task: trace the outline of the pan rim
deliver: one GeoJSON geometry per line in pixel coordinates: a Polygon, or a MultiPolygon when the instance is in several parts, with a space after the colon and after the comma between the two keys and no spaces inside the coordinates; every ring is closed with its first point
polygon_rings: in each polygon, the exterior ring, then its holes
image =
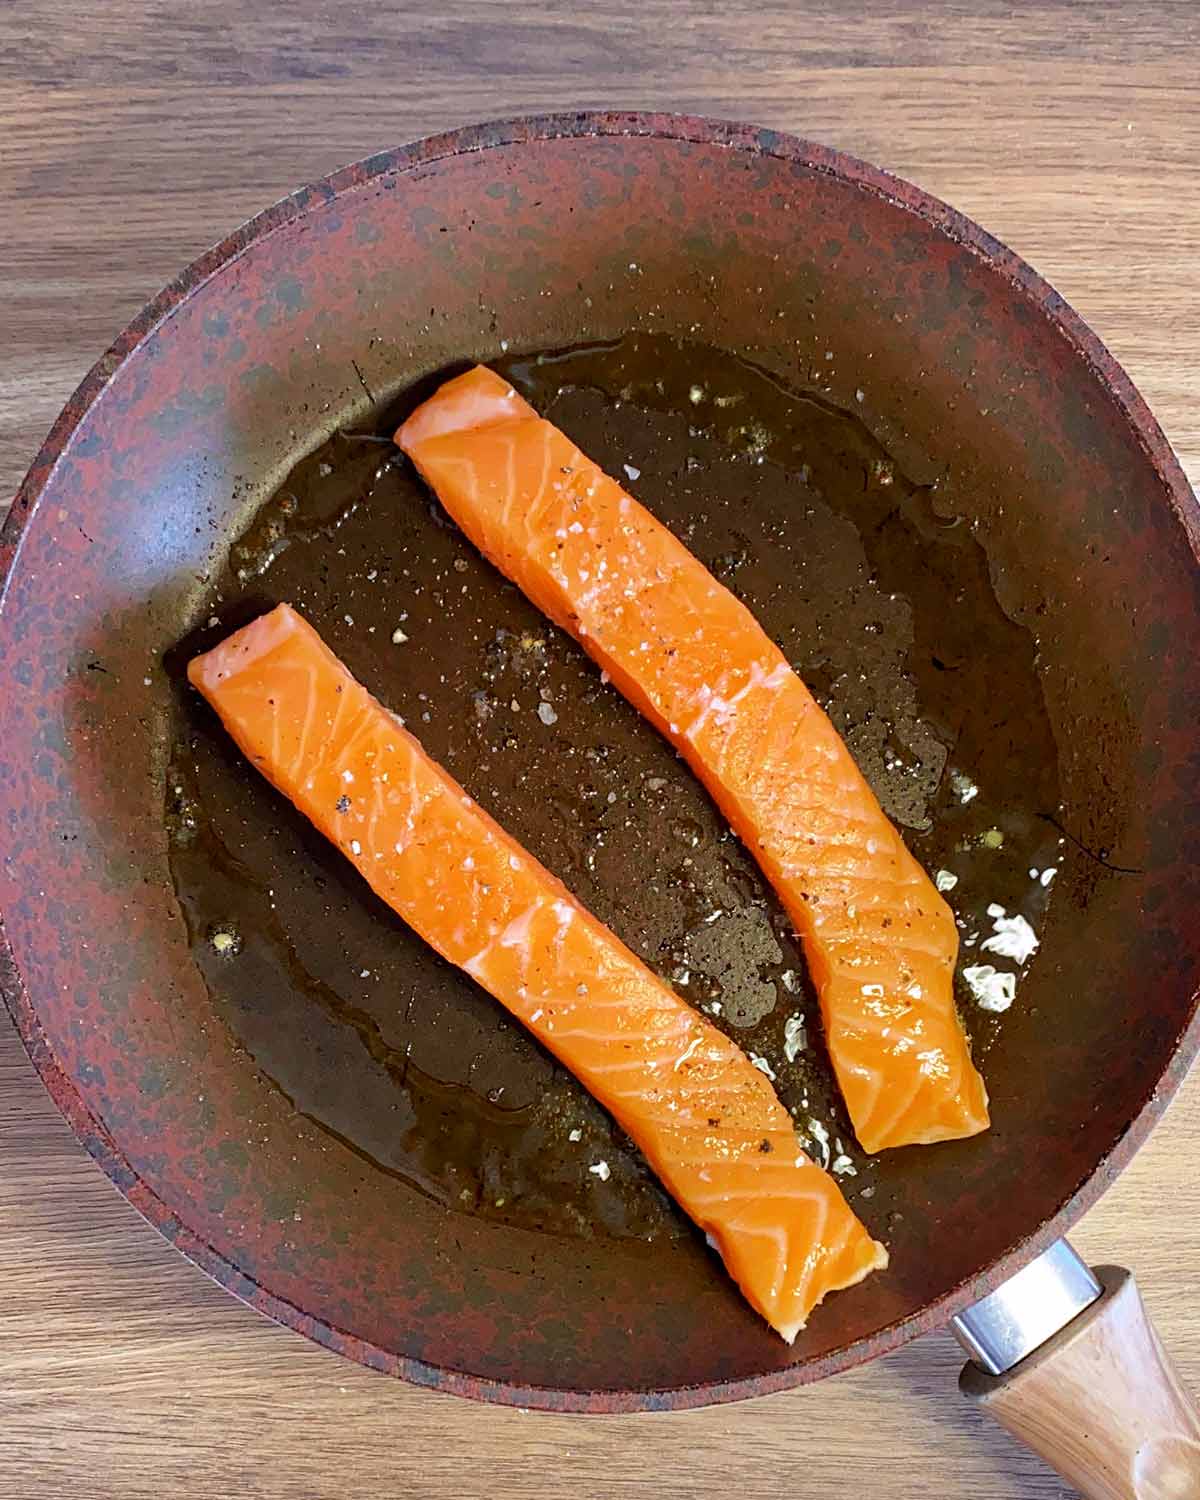
{"type": "MultiPolygon", "coordinates": [[[[0,621],[26,526],[79,426],[120,368],[197,290],[262,240],[311,211],[392,176],[399,177],[451,157],[532,142],[630,136],[723,147],[774,157],[826,174],[912,213],[983,260],[1048,320],[1114,401],[1163,486],[1166,500],[1200,564],[1200,506],[1160,427],[1128,376],[1089,326],[1032,267],[966,216],[899,177],[832,148],[783,132],[698,116],[650,112],[579,111],[517,118],[459,128],[369,156],[291,194],[254,216],[190,264],[141,310],[88,372],[56,420],[26,475],[0,531],[0,621]]],[[[765,1395],[839,1373],[943,1325],[1063,1235],[1124,1169],[1162,1114],[1200,1049],[1200,990],[1167,1066],[1118,1143],[1092,1169],[1053,1216],[991,1265],[911,1315],[835,1352],[773,1371],[732,1380],[653,1390],[567,1390],[482,1378],[390,1352],[311,1316],[252,1280],[191,1230],[133,1171],[116,1141],[95,1117],[54,1057],[8,941],[0,911],[0,992],[36,1072],[75,1136],[142,1217],[215,1281],[263,1314],[336,1352],[411,1383],[491,1402],[553,1411],[606,1413],[687,1409],[765,1395]]]]}

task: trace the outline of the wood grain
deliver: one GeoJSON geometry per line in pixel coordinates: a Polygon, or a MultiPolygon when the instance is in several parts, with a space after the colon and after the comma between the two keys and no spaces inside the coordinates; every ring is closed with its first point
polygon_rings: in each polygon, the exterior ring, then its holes
{"type": "MultiPolygon", "coordinates": [[[[1191,3],[789,3],[785,0],[590,0],[525,13],[493,0],[421,8],[312,1],[252,8],[232,0],[187,7],[175,0],[8,0],[0,21],[0,496],[10,494],[71,388],[139,305],[213,240],[292,187],[383,146],[472,119],[567,106],[664,107],[735,116],[814,136],[884,164],[961,207],[1031,260],[1101,333],[1145,393],[1194,480],[1200,479],[1200,205],[1193,178],[1200,155],[1200,9],[1191,3]]],[[[385,1382],[263,1322],[206,1281],[145,1226],[85,1159],[42,1093],[6,1024],[0,1028],[0,1495],[18,1500],[347,1496],[375,1492],[463,1500],[469,1496],[677,1497],[874,1494],[1042,1500],[1067,1491],[955,1393],[960,1356],[948,1336],[934,1336],[832,1383],[736,1407],[654,1418],[557,1418],[479,1407],[385,1382]]],[[[1085,1255],[1129,1264],[1185,1378],[1200,1386],[1200,1309],[1194,1298],[1200,1246],[1200,1079],[1192,1078],[1151,1143],[1075,1236],[1085,1255]]]]}
{"type": "Polygon", "coordinates": [[[1089,1500],[1170,1500],[1200,1493],[1200,1410],[1149,1320],[1132,1275],[1122,1268],[1099,1267],[1096,1274],[1103,1288],[1098,1300],[1008,1374],[994,1377],[969,1364],[959,1382],[964,1393],[1052,1465],[1089,1500]]]}

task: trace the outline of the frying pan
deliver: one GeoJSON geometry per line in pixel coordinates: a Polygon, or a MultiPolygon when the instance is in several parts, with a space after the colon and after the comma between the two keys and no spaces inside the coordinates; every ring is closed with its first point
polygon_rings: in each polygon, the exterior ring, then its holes
{"type": "MultiPolygon", "coordinates": [[[[1098,1285],[1058,1242],[1146,1136],[1196,1053],[1200,946],[1194,852],[1200,827],[1194,652],[1200,639],[1200,523],[1181,469],[1134,387],[1082,321],[1026,265],[962,216],[886,173],[819,146],[764,130],[666,115],[569,115],[458,131],[362,161],[272,207],[184,272],[100,360],[57,421],[3,530],[0,671],[4,688],[0,983],[37,1070],[84,1145],[147,1219],[199,1266],[256,1308],[355,1360],[416,1382],[497,1401],[575,1411],[680,1408],[787,1388],[846,1368],[954,1318],[976,1354],[974,1392],[1093,1494],[1154,1493],[1196,1468],[1198,1425],[1121,1274],[1102,1272],[1098,1285]],[[890,1242],[892,1269],[834,1298],[788,1350],[745,1310],[697,1241],[638,1182],[619,1200],[587,1201],[570,1227],[504,1212],[476,1181],[459,1201],[446,1191],[488,1132],[428,1163],[426,1178],[392,1154],[422,1088],[437,1130],[463,1109],[513,1115],[555,1092],[549,1064],[474,994],[369,905],[335,861],[226,754],[179,684],[179,663],[287,588],[378,692],[407,693],[434,750],[625,935],[670,957],[672,826],[714,848],[750,909],[770,906],[667,753],[616,699],[602,696],[570,649],[543,632],[529,649],[546,651],[559,739],[526,745],[526,730],[486,737],[543,679],[513,665],[529,618],[370,438],[462,362],[549,350],[628,350],[632,332],[649,392],[655,362],[675,359],[671,380],[716,349],[754,386],[803,406],[812,502],[782,516],[773,449],[743,450],[739,493],[700,418],[645,425],[644,402],[591,409],[584,377],[560,382],[588,445],[647,469],[647,496],[788,635],[806,674],[820,678],[821,653],[795,635],[837,643],[839,622],[805,613],[807,559],[788,549],[835,523],[835,467],[893,484],[904,503],[856,515],[863,565],[845,587],[900,598],[900,654],[857,675],[881,695],[913,682],[944,745],[913,847],[982,859],[949,785],[956,757],[1006,791],[984,850],[1038,824],[1056,874],[1017,1003],[992,1030],[972,1020],[993,1100],[993,1128],[978,1140],[892,1154],[846,1183],[859,1211],[890,1242]],[[242,830],[224,895],[265,890],[306,981],[289,989],[253,943],[215,959],[188,798],[242,830]],[[623,785],[663,783],[680,808],[638,800],[624,866],[581,857],[573,842],[607,756],[623,785]],[[303,511],[338,448],[361,488],[296,539],[277,506],[303,511]],[[386,600],[352,604],[329,583],[329,560],[376,545],[386,600]],[[903,507],[929,546],[888,552],[880,541],[903,507]],[[695,438],[700,459],[654,474],[655,444],[695,438]],[[945,531],[965,540],[954,575],[926,576],[945,531]],[[349,1004],[343,970],[361,961],[378,988],[349,1004]],[[381,1076],[399,1127],[363,1104],[381,1076]],[[1029,684],[1026,714],[1013,709],[1006,672],[1029,684]],[[352,544],[353,516],[387,513],[352,544]]],[[[832,713],[851,674],[824,661],[832,713]]],[[[771,962],[787,962],[786,936],[773,928],[771,962]]]]}

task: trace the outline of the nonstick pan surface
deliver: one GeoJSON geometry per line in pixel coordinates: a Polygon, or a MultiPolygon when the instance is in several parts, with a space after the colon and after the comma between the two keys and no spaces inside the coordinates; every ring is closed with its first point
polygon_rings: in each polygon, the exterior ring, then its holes
{"type": "Polygon", "coordinates": [[[421,1382],[519,1404],[610,1410],[724,1400],[818,1378],[942,1322],[1064,1229],[1132,1154],[1194,1054],[1200,947],[1194,855],[1200,813],[1194,665],[1200,618],[1194,500],[1152,417],[1093,335],[1030,270],[958,215],[869,166],[775,134],[673,117],[577,116],[468,130],[368,160],[268,211],[168,288],[89,376],[40,454],[6,528],[0,654],[4,699],[4,994],[44,1079],[85,1143],[136,1206],[201,1266],[252,1304],[346,1354],[421,1382]],[[771,895],[685,768],[577,651],[471,551],[385,440],[397,421],[440,378],[474,359],[493,363],[668,522],[753,609],[824,702],[918,857],[950,878],[968,966],[1015,972],[1016,1001],[1001,1014],[961,999],[993,1100],[993,1129],[977,1140],[864,1158],[831,1086],[803,960],[771,895]],[[467,787],[654,967],[766,1063],[816,1153],[827,1153],[857,1211],[892,1248],[892,1268],[821,1308],[791,1351],[759,1323],[602,1113],[486,996],[424,948],[243,764],[181,680],[187,655],[286,597],[467,787]],[[1039,946],[1025,965],[983,952],[1000,907],[1028,918],[1039,946]]]}

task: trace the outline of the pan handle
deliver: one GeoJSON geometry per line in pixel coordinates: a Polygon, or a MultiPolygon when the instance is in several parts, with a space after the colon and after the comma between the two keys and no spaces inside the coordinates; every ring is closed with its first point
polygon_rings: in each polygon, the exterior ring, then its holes
{"type": "Polygon", "coordinates": [[[1200,1495],[1200,1412],[1150,1323],[1132,1275],[1121,1267],[1097,1267],[1093,1275],[1065,1241],[1061,1241],[954,1322],[954,1331],[972,1357],[961,1373],[960,1390],[1049,1463],[1088,1500],[1179,1500],[1200,1495]]]}

